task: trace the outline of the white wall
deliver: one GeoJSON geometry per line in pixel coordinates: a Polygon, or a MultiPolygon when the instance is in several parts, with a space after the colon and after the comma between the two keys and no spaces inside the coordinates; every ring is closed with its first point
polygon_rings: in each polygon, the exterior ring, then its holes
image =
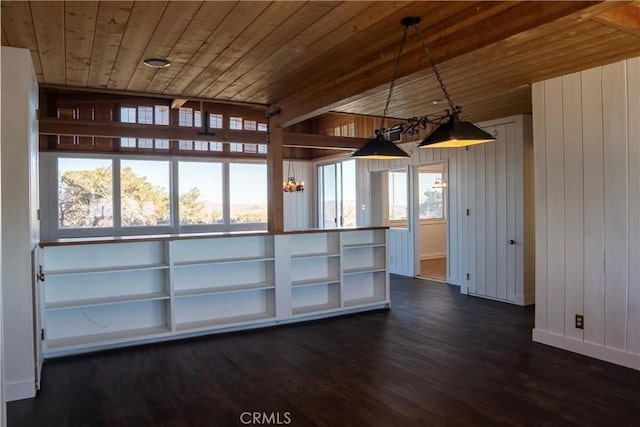
{"type": "Polygon", "coordinates": [[[447,230],[446,220],[427,220],[420,223],[420,259],[430,259],[446,257],[447,251],[447,244],[446,240],[447,230]]]}
{"type": "MultiPolygon", "coordinates": [[[[531,222],[533,207],[525,198],[532,192],[524,190],[531,187],[530,170],[526,166],[531,160],[531,122],[529,116],[514,116],[481,124],[491,133],[497,133],[497,142],[456,149],[417,149],[415,143],[403,144],[403,148],[412,154],[411,159],[390,161],[374,160],[357,160],[359,206],[364,204],[366,209],[359,211],[358,225],[371,225],[372,192],[370,176],[372,172],[442,161],[447,162],[448,178],[448,274],[447,283],[462,286],[461,291],[479,296],[522,304],[533,303],[533,228],[531,222]],[[510,245],[508,240],[514,240],[516,244],[510,245]],[[466,216],[466,209],[470,209],[470,215],[466,216]]],[[[391,229],[389,233],[390,273],[415,276],[415,242],[412,227],[408,229],[391,229]]],[[[410,209],[415,216],[415,204],[410,209]]],[[[377,198],[380,190],[374,189],[377,198]]]]}
{"type": "Polygon", "coordinates": [[[634,368],[640,370],[640,57],[533,84],[536,227],[536,317],[533,340],[634,368]],[[584,314],[584,329],[575,329],[575,314],[584,314]]]}
{"type": "Polygon", "coordinates": [[[5,396],[7,401],[35,396],[36,387],[31,262],[31,251],[38,240],[38,222],[34,219],[38,207],[32,203],[38,197],[33,192],[37,185],[37,85],[29,51],[2,46],[2,180],[2,263],[5,267],[2,272],[4,344],[5,396]]]}

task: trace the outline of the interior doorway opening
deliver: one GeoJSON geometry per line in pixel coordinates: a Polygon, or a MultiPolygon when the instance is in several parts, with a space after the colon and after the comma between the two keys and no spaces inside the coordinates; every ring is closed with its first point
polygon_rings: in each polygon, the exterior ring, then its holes
{"type": "Polygon", "coordinates": [[[414,182],[416,206],[416,215],[414,215],[414,234],[416,243],[415,258],[415,266],[416,276],[435,281],[446,283],[448,275],[447,248],[447,237],[448,205],[447,201],[448,187],[446,161],[417,166],[414,170],[414,182]]]}

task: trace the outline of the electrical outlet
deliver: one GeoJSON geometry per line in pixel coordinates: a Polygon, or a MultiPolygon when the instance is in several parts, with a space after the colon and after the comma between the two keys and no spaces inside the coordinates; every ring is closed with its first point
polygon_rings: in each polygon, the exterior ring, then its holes
{"type": "Polygon", "coordinates": [[[576,314],[575,317],[575,328],[580,329],[584,329],[584,316],[580,314],[576,314]]]}

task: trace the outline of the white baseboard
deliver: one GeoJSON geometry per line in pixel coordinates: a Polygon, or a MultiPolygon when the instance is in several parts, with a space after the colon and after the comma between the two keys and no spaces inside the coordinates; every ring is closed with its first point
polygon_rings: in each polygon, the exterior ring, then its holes
{"type": "Polygon", "coordinates": [[[516,295],[515,299],[515,303],[522,306],[526,306],[535,304],[535,295],[533,294],[529,294],[527,295],[516,295]]]}
{"type": "Polygon", "coordinates": [[[33,380],[27,380],[29,381],[13,382],[9,382],[5,383],[5,392],[6,402],[8,402],[35,397],[36,391],[35,384],[33,380]]]}
{"type": "Polygon", "coordinates": [[[403,269],[398,269],[390,267],[389,269],[389,273],[408,277],[414,277],[414,275],[412,271],[403,269]]]}
{"type": "Polygon", "coordinates": [[[533,329],[532,334],[533,341],[601,360],[637,370],[640,370],[640,355],[625,352],[621,350],[604,347],[586,342],[580,341],[564,336],[537,329],[533,329]]]}

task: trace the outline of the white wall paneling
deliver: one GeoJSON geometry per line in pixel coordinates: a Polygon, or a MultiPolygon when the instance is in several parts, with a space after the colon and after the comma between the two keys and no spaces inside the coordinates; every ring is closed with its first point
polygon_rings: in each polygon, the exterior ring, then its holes
{"type": "MultiPolygon", "coordinates": [[[[448,188],[447,248],[448,256],[448,283],[460,286],[463,293],[520,304],[532,304],[534,299],[533,230],[533,201],[531,120],[529,116],[514,116],[481,124],[490,132],[496,134],[497,142],[456,149],[417,149],[414,143],[403,144],[402,148],[411,153],[411,159],[388,161],[357,160],[360,204],[368,208],[359,214],[360,225],[369,225],[373,219],[369,207],[375,204],[371,197],[383,193],[380,188],[367,187],[380,180],[369,180],[372,173],[410,165],[413,169],[420,165],[441,161],[447,164],[448,188]]],[[[420,255],[415,245],[414,227],[410,225],[408,229],[389,229],[390,272],[410,276],[415,274],[415,261],[420,255]]],[[[410,212],[417,216],[416,193],[411,199],[410,212]]]]}
{"type": "Polygon", "coordinates": [[[31,253],[39,239],[37,213],[37,178],[38,170],[37,147],[37,118],[38,90],[29,50],[13,48],[2,46],[2,53],[2,215],[2,263],[5,267],[2,271],[4,345],[3,364],[5,379],[4,398],[8,401],[35,396],[37,377],[40,368],[34,356],[37,350],[33,309],[33,293],[31,253]]]}
{"type": "Polygon", "coordinates": [[[640,369],[640,173],[640,58],[636,58],[533,84],[534,139],[536,190],[536,324],[533,334],[534,340],[631,367],[640,369]],[[584,314],[584,331],[575,327],[575,314],[584,314]]]}

